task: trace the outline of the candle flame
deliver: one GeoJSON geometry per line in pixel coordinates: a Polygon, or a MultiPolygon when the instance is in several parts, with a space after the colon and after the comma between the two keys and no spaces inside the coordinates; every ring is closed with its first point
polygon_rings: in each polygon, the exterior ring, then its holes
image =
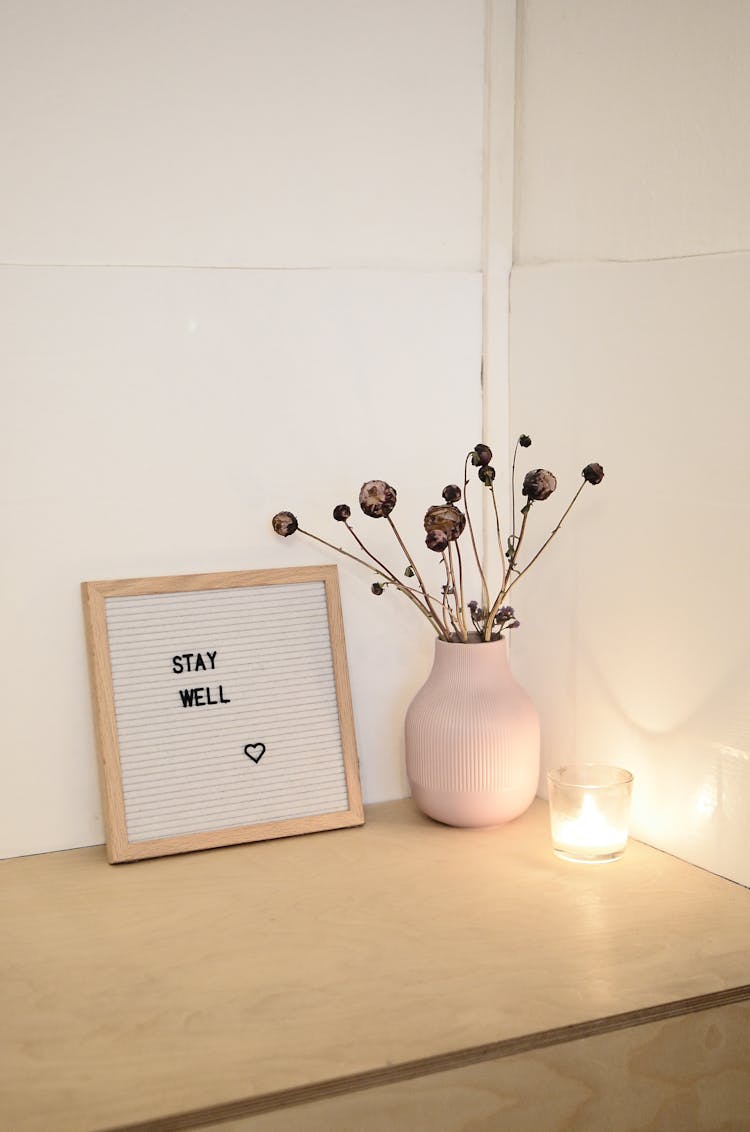
{"type": "Polygon", "coordinates": [[[556,823],[555,838],[556,847],[561,851],[573,855],[577,852],[586,851],[588,856],[594,853],[602,855],[620,851],[625,845],[627,838],[627,829],[622,829],[612,825],[600,811],[593,796],[589,794],[584,794],[578,816],[570,820],[561,820],[556,823]]]}

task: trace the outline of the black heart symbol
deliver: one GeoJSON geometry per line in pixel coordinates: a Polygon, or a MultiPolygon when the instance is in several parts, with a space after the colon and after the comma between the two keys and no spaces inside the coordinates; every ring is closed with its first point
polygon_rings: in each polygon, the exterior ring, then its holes
{"type": "Polygon", "coordinates": [[[244,753],[256,764],[259,762],[266,750],[265,744],[263,742],[247,744],[244,749],[244,753]],[[251,752],[255,751],[259,752],[256,754],[251,752]]]}

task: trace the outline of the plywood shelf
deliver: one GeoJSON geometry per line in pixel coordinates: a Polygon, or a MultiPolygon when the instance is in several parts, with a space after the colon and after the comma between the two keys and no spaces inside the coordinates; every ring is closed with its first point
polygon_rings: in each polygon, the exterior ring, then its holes
{"type": "Polygon", "coordinates": [[[635,842],[621,862],[596,868],[559,862],[551,853],[545,804],[538,800],[524,817],[506,827],[483,831],[450,830],[420,816],[409,800],[368,807],[364,827],[110,867],[101,847],[1,862],[5,917],[0,947],[3,1031],[0,1088],[12,1132],[195,1128],[232,1117],[251,1130],[258,1113],[294,1112],[293,1106],[498,1061],[713,1010],[730,1010],[750,1001],[750,891],[635,842]]]}

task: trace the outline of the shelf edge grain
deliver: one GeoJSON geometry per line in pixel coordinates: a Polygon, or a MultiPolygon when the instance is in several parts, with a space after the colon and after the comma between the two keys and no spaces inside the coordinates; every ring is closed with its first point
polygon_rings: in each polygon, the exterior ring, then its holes
{"type": "Polygon", "coordinates": [[[409,1061],[269,1093],[143,1122],[112,1126],[101,1132],[185,1132],[225,1121],[281,1110],[299,1105],[496,1060],[652,1023],[690,1015],[719,1007],[750,1001],[750,983],[710,993],[657,1004],[653,1006],[462,1049],[431,1057],[409,1061]]]}

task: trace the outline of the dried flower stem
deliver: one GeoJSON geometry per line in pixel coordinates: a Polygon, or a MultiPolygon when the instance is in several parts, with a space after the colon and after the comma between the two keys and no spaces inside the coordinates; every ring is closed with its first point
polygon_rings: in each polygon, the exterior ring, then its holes
{"type": "MultiPolygon", "coordinates": [[[[443,588],[442,605],[444,613],[444,620],[446,614],[450,621],[454,635],[460,636],[458,625],[452,608],[449,601],[449,593],[451,589],[451,573],[448,561],[446,557],[445,550],[441,554],[441,559],[445,569],[446,579],[446,584],[443,588]]],[[[455,589],[454,591],[454,602],[455,600],[455,589]]],[[[456,614],[459,612],[456,607],[456,614]]]]}
{"type": "MultiPolygon", "coordinates": [[[[394,573],[379,559],[369,550],[359,537],[347,520],[344,525],[360,547],[371,560],[377,564],[394,583],[401,585],[400,581],[394,573]]],[[[407,589],[410,587],[402,587],[407,589]]]]}
{"type": "Polygon", "coordinates": [[[467,488],[469,483],[468,474],[468,467],[472,452],[466,455],[464,471],[464,508],[473,550],[481,581],[482,587],[482,600],[485,607],[489,604],[489,592],[485,576],[482,568],[481,559],[477,547],[468,504],[467,488]]]}
{"type": "MultiPolygon", "coordinates": [[[[548,537],[536,553],[522,570],[518,572],[516,576],[510,583],[506,589],[505,595],[512,587],[530,568],[546,548],[560,529],[565,519],[572,508],[581,492],[587,484],[585,479],[577,490],[556,526],[548,537]]],[[[525,523],[526,516],[523,518],[525,523]]]]}
{"type": "Polygon", "coordinates": [[[389,513],[386,517],[389,524],[416,577],[421,590],[433,619],[436,624],[440,626],[440,620],[433,606],[432,601],[423,581],[418,569],[400,535],[389,513]]]}
{"type": "Polygon", "coordinates": [[[448,599],[450,587],[450,577],[447,563],[445,557],[444,551],[441,555],[441,560],[445,569],[446,581],[442,588],[442,595],[440,600],[442,612],[442,621],[447,632],[450,623],[451,627],[455,628],[452,611],[448,599]]]}
{"type": "Polygon", "coordinates": [[[455,545],[458,564],[459,587],[460,609],[460,618],[463,629],[466,634],[466,639],[468,639],[468,634],[466,629],[464,592],[463,569],[461,552],[458,540],[457,539],[455,545]]]}
{"type": "MultiPolygon", "coordinates": [[[[467,637],[465,625],[463,617],[463,594],[462,589],[457,582],[457,578],[454,565],[452,549],[453,542],[448,542],[448,563],[453,586],[455,609],[459,627],[458,634],[462,641],[466,641],[467,637]]],[[[456,540],[456,549],[458,552],[458,544],[456,540]]]]}
{"type": "Polygon", "coordinates": [[[511,503],[512,527],[512,541],[515,545],[516,521],[515,488],[515,473],[516,459],[519,446],[520,438],[516,442],[513,455],[511,479],[511,494],[512,498],[511,503]]]}
{"type": "Polygon", "coordinates": [[[456,557],[458,560],[458,588],[460,595],[460,620],[461,618],[466,629],[466,607],[464,601],[464,561],[460,553],[460,548],[458,545],[458,540],[456,540],[456,557]]]}
{"type": "Polygon", "coordinates": [[[514,543],[507,571],[504,575],[503,584],[488,615],[484,635],[484,641],[490,641],[495,615],[503,603],[511,587],[520,576],[520,572],[515,579],[506,585],[507,578],[515,567],[516,558],[522,544],[527,521],[531,508],[531,500],[523,510],[523,518],[517,542],[514,543]]]}
{"type": "Polygon", "coordinates": [[[527,521],[532,505],[531,499],[522,510],[523,517],[519,534],[517,539],[514,543],[508,563],[508,577],[514,569],[518,574],[515,564],[522,545],[524,535],[527,521]]]}
{"type": "Polygon", "coordinates": [[[388,583],[394,585],[408,597],[430,622],[441,638],[446,639],[444,627],[441,622],[415,595],[412,591],[392,575],[374,567],[368,562],[358,556],[353,554],[341,547],[338,547],[324,539],[298,526],[300,533],[357,562],[379,576],[385,578],[388,583]]]}
{"type": "MultiPolygon", "coordinates": [[[[409,587],[397,581],[393,582],[387,582],[384,584],[396,585],[404,593],[416,595],[421,595],[422,591],[413,587],[409,587]]],[[[440,604],[442,603],[442,598],[430,593],[429,596],[433,602],[440,604]]]]}
{"type": "MultiPolygon", "coordinates": [[[[301,527],[297,527],[300,533],[359,563],[377,575],[384,578],[390,583],[394,581],[394,577],[389,572],[385,573],[381,570],[374,567],[368,562],[358,556],[353,554],[342,547],[336,546],[330,542],[301,527]]],[[[401,586],[401,583],[395,580],[395,584],[400,585],[398,586],[406,591],[406,587],[401,586]]]]}
{"type": "Polygon", "coordinates": [[[501,588],[504,588],[507,578],[509,569],[506,565],[506,560],[502,542],[500,520],[496,497],[494,487],[494,483],[490,482],[490,488],[496,523],[497,537],[500,556],[500,562],[502,574],[501,588]]]}

